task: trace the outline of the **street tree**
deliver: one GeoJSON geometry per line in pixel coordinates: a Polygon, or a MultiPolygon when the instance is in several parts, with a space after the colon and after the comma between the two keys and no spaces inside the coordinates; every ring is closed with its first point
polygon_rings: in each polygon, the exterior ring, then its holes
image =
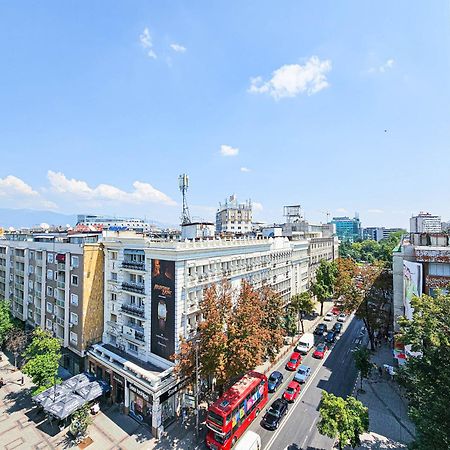
{"type": "Polygon", "coordinates": [[[315,309],[315,303],[309,291],[305,291],[295,295],[291,299],[291,306],[297,314],[301,325],[301,330],[304,334],[304,320],[305,316],[313,313],[315,309]]]}
{"type": "Polygon", "coordinates": [[[323,315],[323,305],[325,301],[333,296],[333,290],[337,273],[337,269],[336,265],[334,261],[327,261],[322,259],[316,271],[315,280],[312,284],[311,289],[312,292],[320,303],[321,307],[320,315],[323,315]]]}
{"type": "Polygon", "coordinates": [[[334,285],[334,292],[337,298],[343,298],[348,297],[354,285],[355,281],[354,281],[357,271],[357,267],[354,261],[350,258],[341,258],[336,259],[336,264],[337,270],[334,285]]]}
{"type": "Polygon", "coordinates": [[[318,430],[320,434],[327,436],[333,439],[337,439],[339,450],[348,445],[354,448],[361,444],[360,435],[368,430],[369,426],[369,422],[368,409],[359,401],[353,397],[342,398],[322,390],[322,398],[319,411],[320,415],[320,420],[318,424],[318,430]]]}
{"type": "Polygon", "coordinates": [[[410,356],[398,372],[398,379],[401,385],[405,388],[409,402],[409,414],[416,427],[416,438],[413,448],[421,450],[450,448],[450,387],[450,294],[439,293],[434,297],[424,295],[412,298],[413,316],[411,321],[405,318],[399,319],[400,331],[397,340],[410,347],[411,352],[417,352],[416,356],[410,356]]]}
{"type": "Polygon", "coordinates": [[[371,353],[367,347],[362,347],[353,351],[353,356],[357,370],[360,372],[360,383],[361,383],[360,387],[361,393],[363,390],[363,379],[367,379],[369,376],[372,368],[371,357],[371,353]]]}
{"type": "Polygon", "coordinates": [[[86,433],[88,428],[93,422],[92,418],[90,415],[90,408],[89,404],[85,404],[74,413],[71,418],[71,422],[69,430],[72,435],[76,438],[83,437],[86,433]]]}
{"type": "Polygon", "coordinates": [[[293,309],[292,305],[288,305],[284,318],[284,322],[283,326],[285,333],[286,336],[290,336],[292,337],[296,335],[298,331],[298,315],[294,308],[293,309]]]}
{"type": "Polygon", "coordinates": [[[6,300],[0,300],[0,347],[5,343],[7,337],[10,332],[14,327],[14,321],[12,315],[10,311],[10,303],[6,300]]]}
{"type": "Polygon", "coordinates": [[[35,393],[43,391],[57,381],[57,375],[59,363],[61,356],[61,346],[58,338],[53,337],[49,332],[37,327],[33,332],[32,337],[32,341],[23,354],[26,362],[22,368],[23,372],[32,378],[33,383],[37,386],[35,393]]]}
{"type": "Polygon", "coordinates": [[[13,328],[9,333],[6,340],[6,349],[13,354],[14,358],[14,366],[17,367],[17,358],[22,352],[25,348],[27,343],[27,335],[25,331],[21,328],[13,328]]]}

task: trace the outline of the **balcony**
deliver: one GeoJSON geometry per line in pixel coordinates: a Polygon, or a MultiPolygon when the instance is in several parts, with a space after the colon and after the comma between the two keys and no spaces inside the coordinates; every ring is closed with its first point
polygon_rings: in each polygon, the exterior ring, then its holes
{"type": "Polygon", "coordinates": [[[5,276],[0,276],[0,282],[1,282],[5,283],[6,281],[6,280],[5,276]]]}
{"type": "Polygon", "coordinates": [[[108,329],[107,331],[111,334],[115,336],[118,336],[122,331],[122,327],[117,322],[111,321],[107,321],[108,329]]]}
{"type": "Polygon", "coordinates": [[[65,289],[65,281],[57,281],[57,288],[61,289],[65,289]]]}
{"type": "Polygon", "coordinates": [[[42,276],[37,274],[35,274],[35,281],[40,282],[41,284],[42,280],[42,276]]]}
{"type": "Polygon", "coordinates": [[[143,283],[123,282],[122,284],[122,288],[123,290],[131,292],[140,294],[145,295],[145,287],[143,283]]]}
{"type": "Polygon", "coordinates": [[[130,261],[124,260],[121,265],[122,268],[136,270],[141,271],[145,271],[145,264],[144,262],[130,261]]]}
{"type": "Polygon", "coordinates": [[[23,270],[15,269],[14,274],[15,272],[15,275],[23,277],[25,276],[25,272],[23,270]]]}
{"type": "Polygon", "coordinates": [[[35,291],[34,296],[39,299],[41,299],[41,292],[39,291],[35,291]]]}
{"type": "Polygon", "coordinates": [[[57,270],[60,271],[64,271],[66,270],[66,266],[65,263],[58,263],[57,266],[57,270]]]}
{"type": "Polygon", "coordinates": [[[56,305],[63,308],[65,307],[65,302],[66,301],[57,299],[56,301],[56,305]]]}
{"type": "Polygon", "coordinates": [[[145,314],[144,309],[144,307],[140,307],[136,305],[128,304],[122,304],[121,309],[123,312],[137,316],[143,318],[145,314]]]}

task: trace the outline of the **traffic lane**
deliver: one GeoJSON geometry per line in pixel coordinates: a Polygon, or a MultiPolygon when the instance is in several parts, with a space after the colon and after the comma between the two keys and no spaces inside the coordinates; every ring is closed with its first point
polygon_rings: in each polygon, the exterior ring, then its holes
{"type": "MultiPolygon", "coordinates": [[[[349,319],[343,331],[341,338],[336,342],[335,346],[327,356],[324,363],[313,377],[313,381],[304,392],[304,396],[300,400],[300,404],[296,406],[295,412],[290,416],[285,424],[280,426],[280,432],[276,438],[269,447],[262,447],[266,450],[274,450],[283,449],[295,443],[303,449],[311,449],[315,448],[326,449],[332,448],[333,440],[319,434],[316,427],[319,419],[318,406],[321,400],[322,390],[321,384],[325,381],[329,380],[333,375],[334,366],[330,368],[328,361],[332,357],[333,353],[338,356],[346,353],[349,347],[352,347],[354,340],[359,334],[360,326],[349,319]]],[[[353,377],[345,371],[341,371],[342,380],[346,377],[353,378],[352,382],[352,388],[356,377],[356,373],[353,377]]]]}
{"type": "MultiPolygon", "coordinates": [[[[285,369],[285,366],[290,357],[291,353],[290,353],[272,370],[277,370],[284,374],[284,380],[282,384],[275,393],[269,395],[269,401],[267,405],[261,413],[261,420],[256,419],[248,428],[257,433],[261,436],[262,446],[263,448],[269,443],[273,436],[274,432],[263,427],[262,422],[262,418],[264,414],[276,398],[280,398],[288,384],[294,377],[296,371],[289,371],[285,369]]],[[[312,357],[313,349],[307,355],[303,357],[302,363],[311,367],[311,375],[309,380],[302,387],[302,391],[300,395],[303,396],[303,391],[306,390],[309,383],[315,376],[319,367],[323,364],[324,360],[316,359],[312,357]]],[[[337,343],[345,333],[349,323],[344,323],[343,329],[340,335],[338,335],[337,343]]],[[[324,336],[315,336],[315,345],[324,341],[324,336]]],[[[294,403],[289,405],[288,410],[288,415],[290,409],[295,406],[301,399],[297,399],[294,403]]],[[[307,429],[310,425],[306,423],[302,423],[302,427],[307,429]]],[[[326,323],[330,329],[335,321],[326,323]]],[[[283,418],[280,424],[281,427],[286,418],[283,418]]],[[[320,401],[320,397],[316,404],[320,401]]],[[[327,358],[330,356],[327,353],[327,358]]]]}

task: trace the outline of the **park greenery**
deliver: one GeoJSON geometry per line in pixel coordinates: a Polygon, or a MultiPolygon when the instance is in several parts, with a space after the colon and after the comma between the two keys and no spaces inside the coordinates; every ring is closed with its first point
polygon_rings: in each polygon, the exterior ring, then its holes
{"type": "Polygon", "coordinates": [[[61,356],[61,347],[59,339],[52,336],[51,333],[40,328],[36,328],[32,334],[32,341],[25,351],[23,355],[26,362],[22,368],[23,373],[31,377],[33,382],[36,386],[35,394],[43,391],[59,381],[57,378],[58,367],[61,356]]]}
{"type": "Polygon", "coordinates": [[[322,390],[322,398],[319,409],[320,419],[318,426],[319,433],[333,439],[337,439],[338,447],[340,450],[349,444],[353,449],[361,444],[360,437],[362,433],[368,431],[369,423],[368,408],[355,398],[350,396],[345,399],[322,390]]]}
{"type": "Polygon", "coordinates": [[[450,295],[440,292],[435,298],[425,295],[413,298],[411,303],[414,310],[412,320],[399,319],[400,333],[397,339],[410,347],[412,352],[417,352],[416,356],[409,357],[405,365],[401,367],[397,378],[406,390],[409,401],[409,414],[416,427],[416,439],[412,447],[419,450],[438,449],[450,448],[450,328],[450,295]]]}
{"type": "Polygon", "coordinates": [[[392,267],[392,253],[395,247],[399,244],[401,237],[406,231],[400,231],[392,234],[387,238],[379,242],[372,240],[365,240],[352,243],[344,241],[340,243],[339,250],[339,254],[341,258],[349,258],[357,262],[373,264],[378,261],[381,262],[388,267],[392,267]]]}
{"type": "Polygon", "coordinates": [[[197,352],[200,378],[209,381],[208,385],[216,387],[220,393],[231,383],[246,372],[268,359],[273,360],[282,346],[286,332],[284,328],[285,307],[281,297],[266,285],[256,291],[246,280],[242,282],[240,289],[234,291],[225,279],[219,284],[214,284],[206,289],[200,307],[202,320],[199,324],[199,332],[195,338],[189,341],[181,339],[180,352],[172,357],[176,363],[176,371],[183,376],[192,378],[195,372],[195,361],[197,352]]]}

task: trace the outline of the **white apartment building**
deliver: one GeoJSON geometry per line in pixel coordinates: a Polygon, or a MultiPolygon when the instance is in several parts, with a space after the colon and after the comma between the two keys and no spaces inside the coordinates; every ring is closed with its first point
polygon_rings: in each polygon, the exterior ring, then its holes
{"type": "Polygon", "coordinates": [[[199,318],[199,303],[206,287],[225,278],[229,280],[232,286],[238,287],[243,279],[250,281],[257,288],[265,281],[288,302],[291,296],[306,289],[308,282],[308,240],[290,241],[284,237],[265,239],[248,238],[236,239],[216,239],[185,241],[156,241],[135,233],[106,231],[103,235],[103,243],[105,251],[105,299],[103,344],[94,346],[89,353],[89,370],[101,378],[110,380],[113,401],[124,404],[127,411],[136,418],[150,426],[154,435],[158,435],[173,420],[183,401],[183,382],[179,382],[172,376],[173,364],[169,356],[178,351],[180,335],[188,339],[196,335],[199,318]]]}
{"type": "Polygon", "coordinates": [[[421,212],[416,216],[412,216],[410,219],[410,233],[439,233],[442,231],[441,218],[440,216],[433,215],[427,212],[421,212]]]}
{"type": "Polygon", "coordinates": [[[252,202],[249,200],[244,203],[238,203],[235,195],[231,195],[223,204],[219,204],[219,208],[216,214],[216,231],[219,235],[220,233],[237,234],[244,234],[251,233],[253,228],[252,223],[252,202]]]}

